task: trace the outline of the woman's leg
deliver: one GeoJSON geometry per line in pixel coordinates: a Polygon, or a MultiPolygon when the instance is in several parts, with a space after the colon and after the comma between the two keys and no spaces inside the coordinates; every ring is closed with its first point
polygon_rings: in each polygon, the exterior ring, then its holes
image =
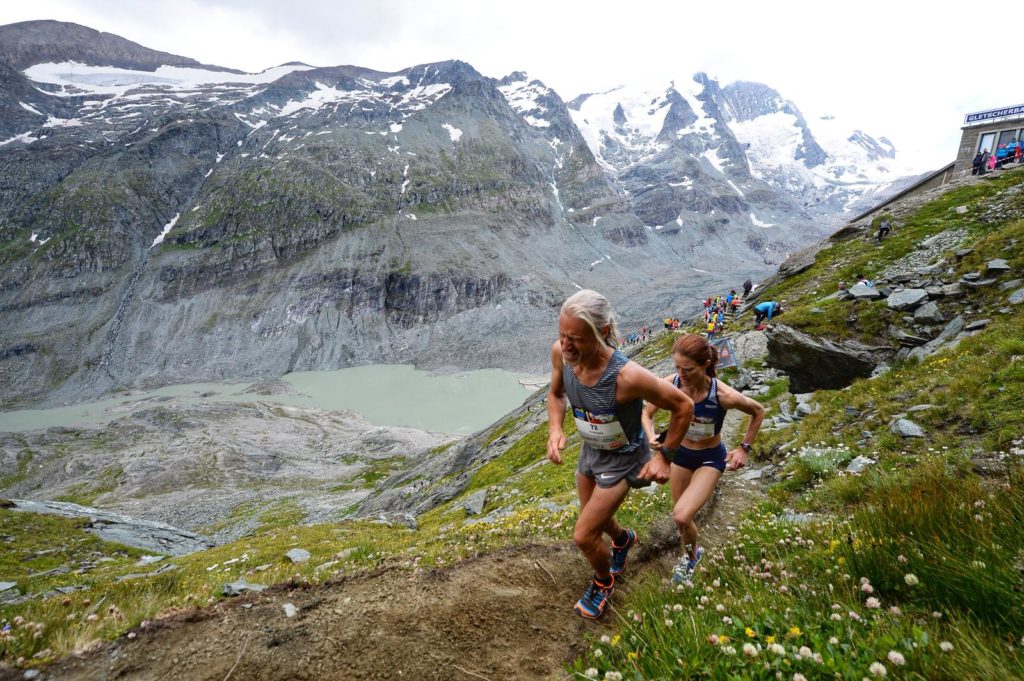
{"type": "Polygon", "coordinates": [[[673,519],[679,529],[681,540],[690,558],[695,560],[696,556],[698,529],[693,519],[696,514],[712,496],[722,472],[711,466],[703,466],[694,471],[673,465],[671,482],[674,500],[673,519]],[[677,477],[680,492],[676,497],[677,477]]]}

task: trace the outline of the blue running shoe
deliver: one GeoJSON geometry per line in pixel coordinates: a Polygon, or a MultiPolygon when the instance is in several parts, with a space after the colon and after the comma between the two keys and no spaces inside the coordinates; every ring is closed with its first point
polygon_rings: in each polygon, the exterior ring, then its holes
{"type": "Polygon", "coordinates": [[[575,611],[582,617],[589,619],[597,619],[604,613],[614,588],[614,577],[609,585],[601,585],[594,578],[588,586],[583,595],[577,602],[574,607],[575,611]]]}
{"type": "Polygon", "coordinates": [[[610,567],[610,572],[613,577],[617,577],[623,572],[628,554],[631,547],[636,544],[638,538],[634,530],[626,528],[625,531],[627,535],[627,539],[623,545],[619,546],[613,542],[612,545],[610,567]]]}
{"type": "Polygon", "coordinates": [[[696,558],[690,559],[688,555],[684,554],[679,560],[673,571],[672,579],[672,583],[676,585],[690,582],[693,574],[703,555],[703,547],[698,547],[695,552],[696,558]]]}

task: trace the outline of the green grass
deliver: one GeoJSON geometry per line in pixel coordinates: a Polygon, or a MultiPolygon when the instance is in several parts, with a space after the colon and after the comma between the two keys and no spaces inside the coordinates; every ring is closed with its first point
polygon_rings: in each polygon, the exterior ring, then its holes
{"type": "Polygon", "coordinates": [[[71,486],[65,494],[57,497],[57,501],[64,501],[90,507],[100,496],[116,490],[119,486],[121,477],[125,474],[122,466],[108,466],[92,481],[88,483],[79,483],[71,486]]]}

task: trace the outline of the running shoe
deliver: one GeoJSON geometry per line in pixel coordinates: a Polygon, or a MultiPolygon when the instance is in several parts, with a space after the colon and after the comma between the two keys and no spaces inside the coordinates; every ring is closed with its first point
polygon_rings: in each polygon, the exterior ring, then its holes
{"type": "Polygon", "coordinates": [[[614,588],[614,577],[608,585],[601,585],[594,578],[590,583],[582,596],[577,602],[574,607],[575,611],[582,617],[589,619],[598,619],[604,612],[614,588]]]}
{"type": "Polygon", "coordinates": [[[610,572],[613,577],[617,577],[623,572],[628,554],[631,547],[637,543],[637,536],[634,530],[626,528],[625,531],[627,535],[626,541],[620,546],[612,543],[610,566],[610,572]]]}
{"type": "Polygon", "coordinates": [[[703,555],[703,547],[698,547],[695,553],[696,557],[692,560],[688,555],[684,554],[679,560],[673,571],[672,579],[672,583],[677,585],[690,582],[693,574],[703,555]]]}

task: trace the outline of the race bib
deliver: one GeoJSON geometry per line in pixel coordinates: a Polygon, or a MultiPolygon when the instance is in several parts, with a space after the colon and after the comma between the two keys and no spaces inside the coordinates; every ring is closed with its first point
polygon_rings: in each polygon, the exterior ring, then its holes
{"type": "Polygon", "coordinates": [[[615,450],[627,444],[628,440],[615,414],[597,414],[573,407],[573,414],[577,429],[583,441],[593,448],[604,450],[615,450]]]}
{"type": "Polygon", "coordinates": [[[714,436],[715,424],[713,420],[706,417],[694,417],[691,421],[685,437],[685,439],[693,441],[700,441],[708,439],[714,436]]]}

